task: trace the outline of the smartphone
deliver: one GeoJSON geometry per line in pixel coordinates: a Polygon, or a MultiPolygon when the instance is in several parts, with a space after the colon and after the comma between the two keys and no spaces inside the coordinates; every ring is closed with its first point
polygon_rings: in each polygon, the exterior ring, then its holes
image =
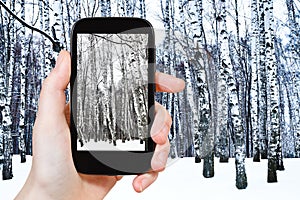
{"type": "Polygon", "coordinates": [[[153,28],[149,22],[143,19],[135,18],[85,18],[76,22],[73,27],[71,41],[71,67],[70,96],[71,108],[70,117],[71,121],[70,126],[73,161],[78,172],[88,174],[119,175],[146,173],[151,170],[151,161],[155,147],[154,143],[150,136],[150,131],[154,116],[154,105],[155,85],[154,81],[155,69],[155,43],[153,28]]]}

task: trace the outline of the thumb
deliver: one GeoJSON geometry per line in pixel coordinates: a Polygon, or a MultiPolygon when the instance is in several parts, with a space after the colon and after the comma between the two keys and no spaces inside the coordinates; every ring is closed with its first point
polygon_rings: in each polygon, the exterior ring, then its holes
{"type": "Polygon", "coordinates": [[[75,173],[76,171],[72,161],[70,136],[69,127],[65,115],[66,99],[64,90],[66,89],[70,79],[71,62],[69,53],[66,51],[62,51],[59,55],[55,67],[44,81],[43,83],[39,101],[39,105],[36,119],[33,131],[33,136],[32,140],[33,144],[33,162],[32,173],[36,173],[36,177],[44,183],[48,183],[52,181],[61,181],[61,174],[69,174],[71,168],[75,173]],[[56,172],[60,170],[60,174],[56,172]]]}
{"type": "Polygon", "coordinates": [[[70,79],[70,66],[71,68],[70,54],[66,51],[61,51],[58,57],[55,68],[51,72],[48,77],[44,80],[40,96],[38,112],[38,117],[36,118],[47,123],[52,122],[56,122],[62,120],[61,118],[65,118],[65,99],[66,99],[64,90],[66,89],[70,79]]]}

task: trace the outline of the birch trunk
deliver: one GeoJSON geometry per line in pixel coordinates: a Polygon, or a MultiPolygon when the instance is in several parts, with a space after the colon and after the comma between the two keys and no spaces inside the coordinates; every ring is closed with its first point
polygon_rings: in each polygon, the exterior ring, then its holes
{"type": "MultiPolygon", "coordinates": [[[[226,82],[227,78],[226,77],[226,73],[224,72],[226,65],[225,67],[223,63],[222,52],[224,56],[224,52],[227,50],[222,48],[227,48],[228,50],[228,41],[224,41],[227,43],[222,43],[222,38],[220,38],[219,43],[218,49],[220,52],[220,56],[218,61],[218,65],[217,90],[218,90],[217,97],[217,103],[218,107],[216,131],[217,141],[217,150],[219,154],[220,158],[220,162],[227,162],[229,157],[227,148],[228,146],[228,141],[227,139],[229,134],[228,125],[228,100],[227,93],[228,87],[226,82]]],[[[226,15],[224,16],[218,16],[216,20],[219,22],[220,26],[224,26],[225,25],[225,21],[226,15]]],[[[221,28],[220,29],[218,33],[219,37],[223,37],[220,35],[226,31],[221,28]]],[[[226,36],[222,36],[228,40],[228,37],[226,32],[226,36]]],[[[226,12],[226,9],[225,11],[222,12],[226,12]]]]}
{"type": "Polygon", "coordinates": [[[243,132],[243,127],[242,125],[240,109],[238,99],[238,90],[237,90],[233,72],[233,68],[232,64],[230,60],[229,52],[228,35],[226,21],[226,0],[220,2],[221,11],[220,18],[221,29],[220,32],[221,40],[220,38],[221,56],[221,68],[220,72],[225,74],[226,78],[228,101],[233,127],[235,143],[235,152],[236,174],[236,187],[239,189],[245,189],[247,186],[247,179],[245,169],[245,144],[243,132]]]}
{"type": "Polygon", "coordinates": [[[299,60],[299,49],[300,45],[299,32],[299,25],[297,22],[297,16],[295,10],[295,4],[294,0],[286,0],[286,2],[288,13],[288,24],[291,31],[290,36],[290,50],[291,52],[288,59],[287,60],[287,65],[289,66],[289,70],[292,74],[291,80],[292,84],[288,89],[288,90],[292,90],[293,98],[290,105],[291,113],[292,115],[291,120],[292,128],[294,132],[295,142],[295,157],[299,158],[300,156],[300,119],[299,115],[300,111],[299,100],[299,89],[297,81],[297,75],[296,75],[298,70],[300,61],[299,60]]]}
{"type": "Polygon", "coordinates": [[[195,60],[192,67],[194,68],[194,84],[195,89],[196,105],[194,109],[198,110],[198,120],[194,120],[195,126],[194,128],[195,132],[194,136],[195,140],[194,142],[196,151],[197,143],[199,146],[199,152],[195,151],[195,162],[197,160],[197,156],[204,157],[203,170],[203,177],[209,178],[214,176],[214,132],[212,128],[212,123],[211,116],[212,112],[210,102],[210,96],[209,86],[210,76],[209,72],[210,64],[210,58],[208,54],[206,41],[205,34],[203,26],[203,4],[202,0],[199,1],[193,1],[193,3],[190,2],[189,7],[192,8],[194,7],[196,11],[196,15],[189,9],[188,16],[195,16],[192,19],[192,27],[194,35],[193,37],[195,46],[196,46],[192,56],[195,60]]]}
{"type": "Polygon", "coordinates": [[[98,2],[99,4],[100,9],[101,7],[101,17],[105,17],[107,15],[107,11],[106,0],[99,0],[98,2]]]}
{"type": "Polygon", "coordinates": [[[124,0],[119,0],[117,3],[117,7],[118,15],[121,17],[125,17],[126,15],[126,11],[125,4],[124,0]]]}
{"type": "Polygon", "coordinates": [[[145,0],[139,0],[140,4],[140,10],[139,8],[140,12],[140,18],[145,19],[146,19],[146,9],[145,0]]]}
{"type": "MultiPolygon", "coordinates": [[[[53,67],[51,63],[52,57],[52,53],[53,53],[52,49],[52,45],[50,41],[48,40],[44,40],[45,42],[45,65],[43,74],[44,78],[46,78],[52,69],[52,67],[53,67]]],[[[50,5],[49,0],[44,0],[43,15],[44,24],[43,27],[44,27],[43,30],[49,35],[51,35],[50,24],[50,14],[49,9],[50,11],[50,5]]]]}
{"type": "Polygon", "coordinates": [[[2,175],[2,179],[5,180],[10,179],[13,177],[12,170],[12,140],[10,128],[11,124],[11,117],[10,108],[7,96],[6,86],[6,82],[4,74],[3,67],[0,71],[0,96],[1,94],[0,103],[0,109],[1,121],[0,134],[1,138],[1,142],[0,144],[2,148],[1,155],[1,165],[3,161],[2,175]]]}
{"type": "MultiPolygon", "coordinates": [[[[11,130],[10,128],[12,123],[11,120],[10,105],[11,91],[11,87],[9,87],[11,84],[12,76],[11,72],[13,61],[12,57],[9,57],[7,61],[6,66],[3,66],[0,70],[0,91],[1,99],[0,97],[1,119],[1,132],[2,140],[3,156],[3,160],[2,179],[5,180],[13,178],[12,167],[12,143],[11,130]]],[[[6,46],[11,52],[6,55],[14,56],[14,25],[11,19],[10,22],[10,28],[8,25],[8,17],[5,13],[4,21],[6,25],[7,36],[6,39],[6,46]]],[[[14,5],[15,1],[12,1],[12,9],[14,12],[14,5]]],[[[6,1],[3,2],[7,5],[6,1]]]]}
{"type": "Polygon", "coordinates": [[[81,0],[77,0],[76,8],[74,9],[75,11],[75,17],[76,15],[75,19],[76,21],[80,19],[81,17],[81,7],[82,3],[81,5],[81,0]]]}
{"type": "Polygon", "coordinates": [[[259,0],[259,31],[260,35],[259,36],[260,50],[259,61],[260,59],[259,68],[258,81],[259,85],[258,87],[259,91],[258,96],[259,101],[258,105],[259,107],[258,126],[260,138],[260,147],[261,159],[267,159],[268,155],[267,151],[268,147],[267,130],[267,85],[266,64],[266,59],[265,50],[266,46],[265,39],[265,0],[259,0]]]}
{"type": "Polygon", "coordinates": [[[68,18],[65,17],[64,14],[66,11],[64,9],[64,5],[63,1],[65,0],[60,0],[60,8],[61,6],[60,12],[60,16],[59,14],[61,21],[61,27],[62,33],[61,38],[60,40],[61,44],[60,46],[66,49],[67,50],[68,50],[70,45],[69,45],[70,43],[68,38],[70,38],[70,37],[68,29],[68,23],[65,22],[69,22],[68,18]]]}
{"type": "Polygon", "coordinates": [[[253,138],[253,161],[256,162],[260,162],[260,147],[258,127],[258,75],[259,59],[259,43],[258,20],[258,7],[257,0],[252,0],[251,5],[251,15],[252,13],[251,22],[251,95],[251,123],[253,138]]]}
{"type": "Polygon", "coordinates": [[[294,0],[286,0],[286,4],[288,12],[288,24],[291,31],[290,38],[291,36],[291,42],[292,44],[290,45],[291,51],[291,56],[294,61],[299,63],[299,51],[298,47],[300,46],[299,33],[299,25],[297,22],[297,17],[298,17],[295,11],[295,4],[294,0]]]}
{"type": "MultiPolygon", "coordinates": [[[[21,79],[20,84],[21,89],[20,94],[20,112],[19,131],[19,147],[21,159],[21,163],[27,162],[26,161],[26,157],[25,136],[25,132],[24,134],[25,128],[25,96],[26,96],[25,92],[26,83],[25,85],[26,77],[26,54],[28,51],[26,47],[26,42],[25,27],[21,27],[21,33],[20,37],[21,39],[21,54],[20,79],[21,79]]],[[[24,21],[25,19],[25,0],[21,0],[21,17],[24,21]]]]}
{"type": "Polygon", "coordinates": [[[13,175],[12,168],[12,154],[13,156],[12,147],[12,140],[10,128],[11,124],[11,119],[9,106],[7,105],[5,105],[5,106],[1,112],[3,120],[2,118],[3,125],[2,123],[3,133],[3,145],[4,157],[2,175],[2,179],[5,180],[12,179],[13,175]]]}
{"type": "Polygon", "coordinates": [[[54,23],[52,27],[52,34],[54,39],[60,46],[64,48],[65,46],[64,41],[65,43],[64,37],[63,24],[63,20],[62,11],[63,7],[61,3],[61,0],[54,0],[53,4],[54,18],[54,23]]]}
{"type": "Polygon", "coordinates": [[[267,0],[265,9],[266,13],[266,21],[270,23],[266,23],[266,57],[267,63],[266,61],[268,72],[268,81],[270,84],[270,100],[271,128],[269,145],[268,162],[268,182],[277,182],[277,174],[276,174],[278,159],[278,155],[276,151],[279,144],[280,137],[279,120],[278,104],[279,96],[279,92],[277,76],[277,65],[275,60],[274,37],[274,27],[273,4],[273,0],[267,0]]]}
{"type": "MultiPolygon", "coordinates": [[[[4,97],[1,111],[2,117],[3,138],[3,142],[4,158],[2,176],[3,180],[11,179],[13,177],[12,168],[12,160],[13,148],[12,144],[11,127],[12,123],[10,110],[12,95],[12,80],[13,68],[15,64],[15,28],[14,19],[11,17],[9,21],[10,26],[7,26],[7,39],[9,51],[11,53],[7,54],[10,55],[8,59],[6,75],[2,77],[6,76],[4,85],[3,83],[4,88],[0,89],[4,91],[4,97]]],[[[15,0],[13,0],[8,4],[12,12],[15,12],[15,0]]]]}
{"type": "Polygon", "coordinates": [[[110,68],[110,125],[110,129],[112,140],[115,147],[116,145],[116,115],[115,117],[116,109],[115,91],[114,77],[112,61],[111,61],[109,66],[110,68]]]}
{"type": "MultiPolygon", "coordinates": [[[[40,36],[40,45],[39,50],[38,59],[40,63],[40,72],[39,77],[38,79],[40,83],[38,87],[40,87],[43,80],[45,76],[44,73],[44,69],[46,68],[46,64],[45,47],[45,38],[42,36],[40,36]]],[[[39,11],[39,22],[40,30],[44,30],[44,2],[42,1],[38,1],[39,11]]],[[[40,88],[37,90],[40,91],[40,88]]]]}

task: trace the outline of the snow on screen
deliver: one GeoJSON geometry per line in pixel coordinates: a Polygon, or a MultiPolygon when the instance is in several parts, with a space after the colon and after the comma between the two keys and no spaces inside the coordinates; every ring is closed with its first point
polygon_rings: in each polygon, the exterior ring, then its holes
{"type": "Polygon", "coordinates": [[[115,150],[138,151],[145,151],[145,144],[148,134],[148,73],[147,46],[148,38],[148,34],[78,34],[77,41],[78,56],[77,60],[77,125],[78,139],[77,150],[82,151],[90,150],[99,151],[104,150],[111,151],[115,150]]]}

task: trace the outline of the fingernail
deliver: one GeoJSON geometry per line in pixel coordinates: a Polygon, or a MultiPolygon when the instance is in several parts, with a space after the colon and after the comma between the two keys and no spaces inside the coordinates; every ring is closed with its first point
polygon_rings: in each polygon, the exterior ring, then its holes
{"type": "Polygon", "coordinates": [[[169,127],[165,126],[164,126],[161,131],[165,136],[166,133],[167,135],[169,131],[169,127]]]}
{"type": "Polygon", "coordinates": [[[150,132],[151,136],[155,136],[153,135],[157,134],[159,128],[158,127],[155,123],[154,123],[152,127],[150,132]]]}
{"type": "Polygon", "coordinates": [[[147,174],[141,181],[140,190],[142,192],[144,190],[150,185],[149,178],[151,178],[151,176],[147,174]]]}
{"type": "Polygon", "coordinates": [[[143,182],[145,182],[144,178],[141,182],[140,188],[140,192],[142,192],[144,187],[142,186],[146,183],[143,182]]]}
{"type": "Polygon", "coordinates": [[[158,141],[156,142],[160,143],[164,143],[167,139],[167,137],[169,130],[170,129],[166,126],[162,126],[164,127],[159,131],[161,132],[156,133],[156,136],[154,137],[158,137],[158,141]]]}
{"type": "Polygon", "coordinates": [[[159,128],[161,129],[155,128],[152,130],[151,131],[151,136],[157,139],[159,143],[160,142],[163,142],[164,137],[166,137],[167,133],[168,135],[169,129],[167,126],[163,125],[164,126],[159,128]]]}

